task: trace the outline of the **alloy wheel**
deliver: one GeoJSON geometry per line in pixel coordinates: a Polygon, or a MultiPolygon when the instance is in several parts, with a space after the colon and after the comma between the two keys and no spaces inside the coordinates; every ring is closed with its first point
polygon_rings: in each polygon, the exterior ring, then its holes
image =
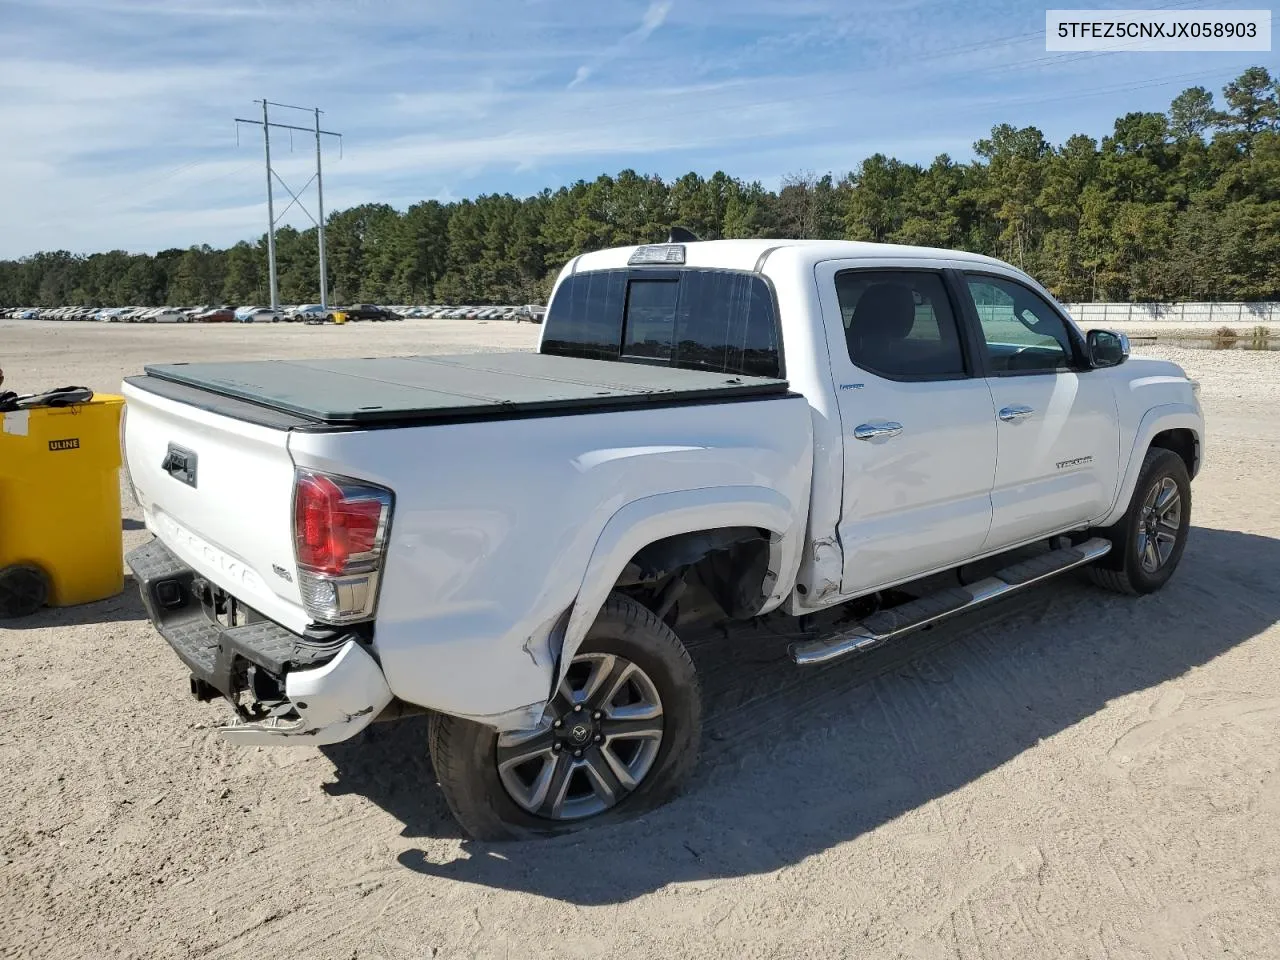
{"type": "Polygon", "coordinates": [[[663,736],[663,707],[654,681],[635,663],[617,654],[589,653],[576,655],[537,729],[498,735],[497,762],[499,777],[512,800],[529,813],[552,820],[574,820],[596,815],[614,806],[639,787],[657,759],[663,736]]]}
{"type": "Polygon", "coordinates": [[[1176,545],[1182,518],[1182,499],[1176,481],[1166,476],[1157,481],[1149,491],[1144,499],[1137,527],[1137,549],[1142,568],[1147,574],[1154,574],[1168,561],[1176,545]]]}

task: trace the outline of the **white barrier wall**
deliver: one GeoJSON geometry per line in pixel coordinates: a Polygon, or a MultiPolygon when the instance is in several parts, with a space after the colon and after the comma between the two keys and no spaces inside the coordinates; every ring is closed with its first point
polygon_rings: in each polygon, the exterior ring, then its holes
{"type": "Polygon", "coordinates": [[[1206,324],[1234,326],[1247,326],[1280,324],[1280,303],[1265,303],[1214,302],[1202,303],[1096,303],[1063,303],[1064,306],[1080,326],[1103,327],[1108,323],[1144,323],[1148,322],[1191,325],[1206,324]]]}

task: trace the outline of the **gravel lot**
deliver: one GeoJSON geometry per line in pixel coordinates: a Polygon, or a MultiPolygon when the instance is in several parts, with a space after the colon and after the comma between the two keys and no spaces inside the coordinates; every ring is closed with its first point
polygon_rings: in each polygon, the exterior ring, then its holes
{"type": "MultiPolygon", "coordinates": [[[[421,719],[375,726],[352,742],[329,748],[230,748],[212,731],[227,711],[187,698],[185,670],[145,620],[131,584],[119,598],[5,624],[0,640],[0,955],[18,957],[564,958],[569,957],[1167,957],[1280,957],[1280,497],[1280,354],[1149,349],[1141,352],[1176,359],[1201,381],[1210,430],[1209,462],[1196,483],[1192,537],[1180,571],[1163,593],[1138,600],[1114,597],[1071,579],[861,658],[802,673],[787,661],[775,625],[693,640],[709,698],[704,758],[689,793],[641,821],[545,843],[494,845],[462,841],[434,786],[421,719]]],[[[108,392],[147,361],[521,349],[534,344],[536,327],[430,320],[341,326],[129,326],[0,321],[0,368],[19,391],[78,383],[108,392]]],[[[123,500],[126,550],[147,538],[131,500],[123,500]]]]}

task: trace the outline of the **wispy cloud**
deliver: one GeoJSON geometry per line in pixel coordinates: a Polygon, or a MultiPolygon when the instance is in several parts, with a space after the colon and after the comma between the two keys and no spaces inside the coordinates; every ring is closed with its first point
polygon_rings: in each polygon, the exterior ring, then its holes
{"type": "Polygon", "coordinates": [[[589,63],[583,63],[577,67],[574,77],[567,87],[571,89],[583,83],[595,73],[601,65],[626,55],[635,48],[642,44],[665,22],[673,4],[673,0],[652,0],[648,6],[639,25],[589,63]]]}

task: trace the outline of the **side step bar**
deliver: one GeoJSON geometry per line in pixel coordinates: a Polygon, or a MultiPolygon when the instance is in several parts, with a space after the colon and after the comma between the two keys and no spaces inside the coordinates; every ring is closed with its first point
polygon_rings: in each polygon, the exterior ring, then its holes
{"type": "Polygon", "coordinates": [[[1108,539],[1093,538],[1077,546],[1055,550],[1000,570],[994,575],[964,587],[951,588],[872,615],[848,629],[825,638],[794,644],[790,652],[794,661],[801,665],[818,664],[873,648],[889,640],[1032,585],[1066,571],[1089,563],[1107,554],[1113,546],[1108,539]]]}

